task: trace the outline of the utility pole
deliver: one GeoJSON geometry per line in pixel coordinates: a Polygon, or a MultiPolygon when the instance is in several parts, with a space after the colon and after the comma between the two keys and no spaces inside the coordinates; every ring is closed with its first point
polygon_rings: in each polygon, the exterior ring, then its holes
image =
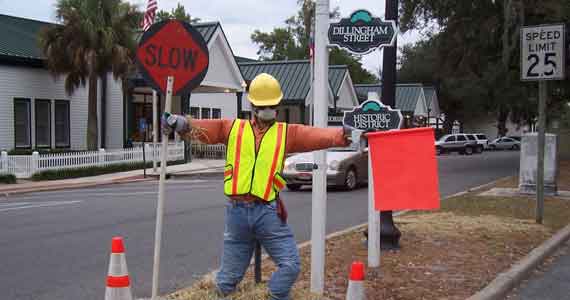
{"type": "MultiPolygon", "coordinates": [[[[384,47],[383,52],[382,87],[382,98],[381,100],[383,104],[389,106],[393,109],[396,109],[396,95],[395,91],[396,75],[396,65],[397,37],[393,47],[384,47]]],[[[400,231],[395,226],[393,220],[392,211],[380,212],[381,228],[381,247],[388,249],[395,249],[399,248],[399,239],[401,235],[400,231]]],[[[388,20],[393,20],[398,24],[398,0],[386,0],[385,19],[388,20]]]]}
{"type": "MultiPolygon", "coordinates": [[[[314,151],[314,159],[315,167],[313,171],[312,208],[311,253],[311,292],[322,295],[324,290],[325,254],[326,205],[327,196],[326,191],[326,172],[327,168],[326,159],[326,151],[314,151]]],[[[317,0],[316,7],[315,49],[314,62],[315,69],[314,74],[314,92],[313,96],[314,110],[313,114],[315,127],[327,127],[328,111],[328,70],[329,60],[328,49],[329,9],[329,0],[317,0]]]]}

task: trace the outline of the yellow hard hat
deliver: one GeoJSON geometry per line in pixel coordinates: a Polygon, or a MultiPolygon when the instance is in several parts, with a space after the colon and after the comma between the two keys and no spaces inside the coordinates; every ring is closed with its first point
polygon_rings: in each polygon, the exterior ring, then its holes
{"type": "Polygon", "coordinates": [[[255,106],[273,106],[279,104],[283,96],[279,82],[272,76],[266,73],[261,73],[254,78],[251,83],[249,89],[248,98],[251,103],[255,106]]]}

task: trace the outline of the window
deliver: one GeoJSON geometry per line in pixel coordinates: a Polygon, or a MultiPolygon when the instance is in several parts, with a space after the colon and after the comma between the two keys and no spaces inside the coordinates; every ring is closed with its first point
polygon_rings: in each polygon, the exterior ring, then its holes
{"type": "Polygon", "coordinates": [[[211,117],[211,109],[209,108],[201,108],[201,119],[210,119],[211,117]]]}
{"type": "Polygon", "coordinates": [[[15,148],[27,148],[31,147],[31,104],[30,99],[16,98],[14,101],[14,120],[15,142],[15,148]]]}
{"type": "Polygon", "coordinates": [[[465,136],[462,135],[458,135],[457,137],[457,141],[466,141],[466,140],[465,136]]]}
{"type": "Polygon", "coordinates": [[[190,115],[195,119],[199,119],[200,117],[200,108],[198,107],[190,107],[190,115]]]}
{"type": "Polygon", "coordinates": [[[56,100],[54,112],[55,112],[55,147],[70,147],[70,110],[68,101],[60,100],[56,100]]]}
{"type": "Polygon", "coordinates": [[[455,140],[455,136],[451,136],[447,138],[446,138],[445,142],[455,142],[456,138],[455,140]]]}
{"type": "Polygon", "coordinates": [[[466,135],[469,140],[475,141],[476,139],[474,135],[466,135]]]}
{"type": "Polygon", "coordinates": [[[488,138],[484,135],[480,134],[478,135],[477,136],[478,139],[486,140],[488,138]]]}
{"type": "Polygon", "coordinates": [[[212,118],[215,119],[221,119],[222,115],[221,113],[221,109],[213,108],[212,111],[212,118]]]}
{"type": "Polygon", "coordinates": [[[35,99],[35,131],[36,147],[51,147],[51,100],[45,100],[35,99]]]}

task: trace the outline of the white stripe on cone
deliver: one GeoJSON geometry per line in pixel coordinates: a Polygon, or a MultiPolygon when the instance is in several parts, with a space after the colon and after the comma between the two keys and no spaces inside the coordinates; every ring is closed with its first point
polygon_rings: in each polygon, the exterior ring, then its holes
{"type": "Polygon", "coordinates": [[[366,298],[364,290],[364,285],[363,281],[354,281],[350,280],[346,296],[346,300],[365,300],[366,298]]]}

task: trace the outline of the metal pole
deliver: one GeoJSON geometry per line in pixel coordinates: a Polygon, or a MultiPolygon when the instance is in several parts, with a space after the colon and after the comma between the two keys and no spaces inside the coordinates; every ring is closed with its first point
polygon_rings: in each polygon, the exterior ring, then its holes
{"type": "Polygon", "coordinates": [[[380,245],[380,214],[375,210],[374,205],[374,195],[373,180],[372,165],[370,153],[370,149],[368,149],[368,215],[369,213],[368,222],[368,266],[371,268],[375,268],[380,267],[380,256],[381,252],[380,245]]]}
{"type": "MultiPolygon", "coordinates": [[[[324,288],[325,254],[326,205],[327,196],[326,192],[326,172],[327,168],[326,159],[326,151],[314,151],[314,160],[316,167],[313,171],[312,210],[311,251],[311,292],[318,294],[323,294],[324,288]]],[[[329,0],[317,0],[316,5],[315,54],[314,89],[314,113],[314,126],[323,128],[327,126],[328,110],[328,43],[327,33],[329,26],[329,0]]]]}
{"type": "Polygon", "coordinates": [[[153,92],[153,97],[152,102],[153,110],[152,108],[153,118],[153,145],[152,149],[153,149],[152,153],[153,157],[153,173],[156,174],[157,170],[157,161],[156,148],[158,141],[158,136],[159,132],[158,127],[158,118],[157,97],[157,93],[154,89],[153,92]]]}
{"type": "MultiPolygon", "coordinates": [[[[163,219],[165,191],[165,184],[167,169],[168,136],[164,134],[162,136],[161,161],[161,170],[159,184],[159,190],[157,208],[156,223],[155,238],[154,261],[152,283],[152,300],[158,300],[158,288],[159,276],[160,260],[161,240],[163,219]]],[[[169,76],[167,80],[167,88],[165,104],[165,112],[171,112],[172,93],[174,78],[175,77],[169,76]]]]}
{"type": "Polygon", "coordinates": [[[539,124],[538,143],[537,174],[537,192],[536,215],[536,221],[539,225],[543,223],[544,206],[544,170],[545,136],[545,129],[546,123],[545,108],[548,95],[547,88],[547,81],[541,80],[543,81],[539,81],[539,124]]]}

